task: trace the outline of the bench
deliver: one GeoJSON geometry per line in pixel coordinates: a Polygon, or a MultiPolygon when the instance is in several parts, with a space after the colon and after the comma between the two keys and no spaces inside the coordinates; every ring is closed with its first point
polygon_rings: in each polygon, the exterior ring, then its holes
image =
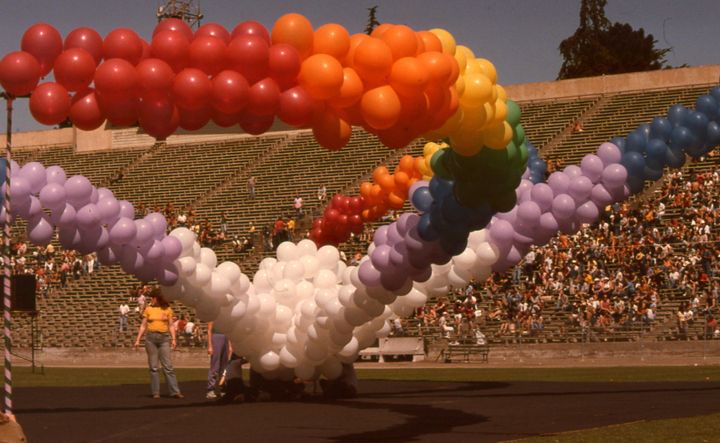
{"type": "Polygon", "coordinates": [[[479,356],[481,362],[488,363],[489,345],[467,344],[450,344],[446,349],[442,350],[441,355],[445,363],[452,363],[454,358],[462,357],[462,362],[471,362],[471,356],[479,356]]]}
{"type": "Polygon", "coordinates": [[[377,347],[370,347],[362,350],[359,354],[361,358],[368,358],[377,356],[380,363],[385,362],[385,356],[411,356],[413,361],[421,361],[425,360],[424,341],[422,337],[386,337],[380,339],[377,347]]]}

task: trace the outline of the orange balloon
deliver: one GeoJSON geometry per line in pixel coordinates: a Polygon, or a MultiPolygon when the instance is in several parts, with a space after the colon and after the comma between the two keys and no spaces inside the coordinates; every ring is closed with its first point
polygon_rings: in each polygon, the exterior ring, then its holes
{"type": "Polygon", "coordinates": [[[299,84],[307,90],[311,97],[318,100],[325,100],[339,95],[343,84],[343,69],[341,64],[332,56],[325,54],[314,54],[303,61],[298,79],[299,84]]]}
{"type": "Polygon", "coordinates": [[[394,174],[394,178],[395,184],[396,189],[401,189],[408,190],[410,177],[407,172],[399,171],[394,174]]]}
{"type": "Polygon", "coordinates": [[[379,84],[385,83],[390,73],[393,61],[392,52],[389,46],[383,40],[376,38],[368,38],[359,43],[355,50],[353,60],[353,66],[362,79],[368,83],[379,84]]]}
{"type": "Polygon", "coordinates": [[[395,182],[392,174],[385,174],[381,176],[380,175],[378,182],[378,183],[385,192],[392,192],[395,188],[395,182]]]}
{"type": "Polygon", "coordinates": [[[402,109],[401,102],[398,96],[392,88],[388,85],[372,89],[364,93],[360,103],[363,117],[369,126],[376,129],[387,129],[391,127],[398,121],[402,109]]]}
{"type": "Polygon", "coordinates": [[[286,43],[296,48],[302,59],[306,58],[312,53],[314,34],[312,25],[308,19],[302,15],[295,13],[290,13],[282,16],[276,21],[272,29],[271,35],[272,43],[286,43]]]}
{"type": "Polygon", "coordinates": [[[414,166],[415,158],[410,155],[404,155],[400,160],[398,165],[398,169],[403,172],[407,174],[412,174],[412,173],[414,166]]]}
{"type": "Polygon", "coordinates": [[[350,36],[347,30],[341,25],[331,23],[323,25],[316,30],[314,35],[313,52],[317,54],[319,53],[331,55],[339,60],[343,60],[347,53],[350,47],[350,36]]]}
{"type": "Polygon", "coordinates": [[[422,177],[421,168],[423,168],[425,164],[425,158],[421,156],[413,158],[413,177],[422,177]]]}
{"type": "Polygon", "coordinates": [[[404,57],[412,57],[416,55],[417,51],[417,41],[414,30],[404,25],[395,25],[388,28],[380,37],[390,48],[394,59],[397,60],[404,57]]]}
{"type": "Polygon", "coordinates": [[[318,143],[327,149],[332,150],[339,150],[347,144],[352,134],[352,127],[335,113],[331,111],[320,112],[316,117],[313,123],[313,133],[318,143]]]}
{"type": "Polygon", "coordinates": [[[371,37],[367,35],[362,33],[353,34],[350,38],[349,49],[343,61],[343,66],[353,67],[354,65],[353,63],[355,51],[358,45],[365,40],[371,37]]]}
{"type": "Polygon", "coordinates": [[[343,82],[337,97],[333,98],[330,102],[331,105],[342,108],[350,106],[359,101],[362,96],[364,89],[363,82],[353,68],[345,67],[343,70],[343,82]]]}
{"type": "Polygon", "coordinates": [[[379,183],[382,176],[389,174],[389,173],[388,169],[384,166],[380,166],[376,167],[373,171],[373,179],[375,183],[379,183]]]}
{"type": "Polygon", "coordinates": [[[372,199],[379,199],[382,197],[383,191],[380,185],[376,183],[375,185],[374,183],[370,194],[372,199]]]}
{"type": "Polygon", "coordinates": [[[443,52],[442,44],[439,38],[434,34],[428,31],[419,31],[418,33],[423,42],[425,52],[443,52]]]}
{"type": "Polygon", "coordinates": [[[353,126],[363,126],[365,122],[364,122],[361,110],[359,101],[345,108],[336,109],[339,116],[353,126]]]}
{"type": "Polygon", "coordinates": [[[421,36],[418,32],[415,32],[415,36],[417,43],[417,45],[416,56],[424,52],[425,52],[425,46],[421,36]]]}
{"type": "Polygon", "coordinates": [[[401,114],[398,122],[414,125],[420,120],[427,119],[429,111],[427,97],[423,94],[418,95],[408,96],[400,96],[401,104],[401,114]]]}
{"type": "Polygon", "coordinates": [[[395,25],[388,23],[384,23],[379,25],[371,32],[371,37],[379,38],[388,30],[395,25]]]}
{"type": "Polygon", "coordinates": [[[420,131],[417,131],[413,126],[407,125],[398,125],[385,130],[381,130],[377,131],[379,140],[386,146],[393,149],[400,149],[405,147],[413,141],[419,135],[420,131]]]}
{"type": "Polygon", "coordinates": [[[418,58],[422,63],[428,73],[429,81],[432,84],[439,86],[449,86],[453,84],[455,80],[452,78],[453,72],[453,64],[457,65],[457,61],[450,55],[438,52],[426,52],[419,55],[418,58]]]}
{"type": "Polygon", "coordinates": [[[367,182],[366,181],[361,183],[360,188],[360,195],[365,198],[369,198],[372,188],[372,184],[369,182],[367,182]]]}
{"type": "Polygon", "coordinates": [[[401,196],[400,196],[393,192],[389,194],[388,199],[388,204],[389,208],[397,210],[402,209],[404,205],[405,201],[405,199],[401,196]]]}
{"type": "Polygon", "coordinates": [[[418,58],[412,57],[405,57],[399,59],[393,63],[389,79],[389,83],[399,95],[408,96],[416,95],[422,92],[427,85],[429,78],[426,66],[418,58]]]}

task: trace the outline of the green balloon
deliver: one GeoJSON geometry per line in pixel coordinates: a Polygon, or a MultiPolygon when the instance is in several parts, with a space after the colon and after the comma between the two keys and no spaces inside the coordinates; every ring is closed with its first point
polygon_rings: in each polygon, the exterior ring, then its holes
{"type": "Polygon", "coordinates": [[[445,163],[444,158],[447,154],[446,151],[449,148],[445,148],[439,150],[435,152],[431,158],[431,168],[433,171],[434,175],[436,175],[440,178],[448,180],[452,180],[454,178],[450,172],[446,167],[445,163]]]}
{"type": "Polygon", "coordinates": [[[517,103],[511,100],[507,100],[507,115],[506,120],[513,128],[517,126],[520,122],[521,118],[521,112],[520,108],[517,103]]]}
{"type": "Polygon", "coordinates": [[[507,145],[506,148],[508,161],[512,164],[518,163],[517,162],[519,158],[519,151],[515,143],[511,140],[507,145]]]}
{"type": "Polygon", "coordinates": [[[490,203],[493,209],[498,212],[508,212],[513,209],[516,203],[516,197],[514,189],[513,190],[504,192],[499,192],[492,196],[490,200],[490,203]]]}
{"type": "Polygon", "coordinates": [[[525,132],[524,127],[520,124],[518,124],[518,125],[514,127],[513,136],[513,140],[518,146],[524,143],[525,139],[525,132]]]}
{"type": "Polygon", "coordinates": [[[519,145],[519,148],[520,158],[523,165],[523,169],[527,164],[528,158],[528,153],[527,144],[523,143],[519,145]]]}

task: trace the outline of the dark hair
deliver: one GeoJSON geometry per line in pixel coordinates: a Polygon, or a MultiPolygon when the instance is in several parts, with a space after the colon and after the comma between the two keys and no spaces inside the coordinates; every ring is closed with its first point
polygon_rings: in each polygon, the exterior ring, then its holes
{"type": "Polygon", "coordinates": [[[151,298],[155,298],[157,301],[157,305],[163,309],[169,307],[169,303],[167,301],[163,296],[160,287],[156,287],[151,290],[150,294],[149,294],[151,298]]]}

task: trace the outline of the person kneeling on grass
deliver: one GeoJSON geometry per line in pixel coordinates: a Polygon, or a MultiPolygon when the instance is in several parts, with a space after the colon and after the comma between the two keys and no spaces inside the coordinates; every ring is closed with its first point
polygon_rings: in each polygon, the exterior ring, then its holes
{"type": "Polygon", "coordinates": [[[242,365],[246,362],[243,358],[233,354],[230,362],[227,367],[223,386],[224,392],[218,400],[219,403],[224,404],[236,402],[249,402],[269,400],[274,401],[293,401],[302,399],[305,395],[305,382],[297,377],[292,380],[268,379],[261,374],[251,368],[249,382],[246,386],[242,376],[242,365]]]}
{"type": "Polygon", "coordinates": [[[353,364],[343,363],[341,375],[337,378],[332,380],[322,379],[320,381],[320,385],[323,391],[323,396],[327,399],[348,399],[357,397],[357,385],[358,383],[356,373],[353,364]]]}

